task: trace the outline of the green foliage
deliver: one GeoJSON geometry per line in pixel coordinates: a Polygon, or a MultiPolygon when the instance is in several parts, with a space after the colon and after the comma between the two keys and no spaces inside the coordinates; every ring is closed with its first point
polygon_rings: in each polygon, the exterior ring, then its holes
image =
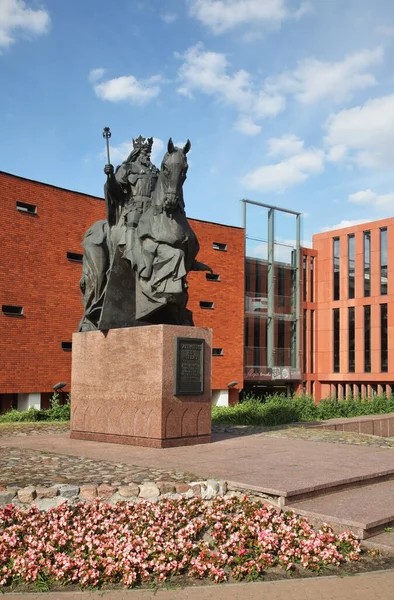
{"type": "Polygon", "coordinates": [[[31,406],[27,411],[12,410],[4,414],[0,415],[0,423],[32,422],[43,421],[66,421],[70,420],[70,396],[68,395],[66,404],[60,406],[59,398],[59,394],[55,392],[50,401],[50,408],[47,410],[39,410],[31,406]]]}
{"type": "Polygon", "coordinates": [[[394,396],[375,396],[372,400],[351,397],[341,401],[331,398],[323,400],[318,404],[314,404],[313,398],[305,394],[288,398],[284,395],[277,394],[263,398],[250,393],[244,396],[243,402],[233,407],[212,407],[212,423],[217,424],[250,425],[261,426],[272,426],[291,423],[324,420],[335,418],[352,417],[371,414],[381,414],[394,412],[394,396]]]}

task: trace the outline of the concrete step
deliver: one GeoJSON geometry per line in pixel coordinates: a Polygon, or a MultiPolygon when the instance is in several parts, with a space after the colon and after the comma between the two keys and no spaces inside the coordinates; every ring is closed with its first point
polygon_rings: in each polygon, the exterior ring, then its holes
{"type": "Polygon", "coordinates": [[[368,484],[361,487],[339,491],[317,497],[301,500],[297,502],[293,502],[287,507],[297,514],[306,516],[314,523],[326,522],[337,530],[352,529],[362,540],[383,532],[388,528],[394,526],[394,481],[387,481],[379,483],[368,484]]]}

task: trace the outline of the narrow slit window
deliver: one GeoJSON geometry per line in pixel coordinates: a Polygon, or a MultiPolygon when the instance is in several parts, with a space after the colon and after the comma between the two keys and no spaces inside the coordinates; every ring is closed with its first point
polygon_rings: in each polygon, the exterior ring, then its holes
{"type": "Polygon", "coordinates": [[[227,244],[223,243],[215,242],[213,242],[213,249],[221,251],[227,251],[227,244]]]}
{"type": "Polygon", "coordinates": [[[79,253],[67,252],[67,259],[70,261],[75,262],[82,263],[83,259],[83,254],[79,253]]]}
{"type": "Polygon", "coordinates": [[[71,351],[72,349],[72,342],[70,341],[63,341],[61,344],[62,350],[67,351],[71,351]]]}
{"type": "Polygon", "coordinates": [[[200,308],[207,309],[214,309],[214,302],[206,301],[200,301],[200,308]]]}
{"type": "Polygon", "coordinates": [[[31,214],[37,214],[37,206],[35,205],[17,201],[16,204],[16,209],[21,212],[25,212],[31,214]]]}
{"type": "Polygon", "coordinates": [[[208,273],[210,272],[206,273],[206,279],[209,281],[220,281],[220,275],[215,273],[208,273]]]}
{"type": "Polygon", "coordinates": [[[222,356],[224,354],[223,349],[224,348],[212,348],[212,355],[215,356],[222,356]]]}
{"type": "Polygon", "coordinates": [[[11,315],[22,316],[23,314],[23,307],[21,306],[7,305],[2,305],[2,311],[4,314],[11,315]]]}

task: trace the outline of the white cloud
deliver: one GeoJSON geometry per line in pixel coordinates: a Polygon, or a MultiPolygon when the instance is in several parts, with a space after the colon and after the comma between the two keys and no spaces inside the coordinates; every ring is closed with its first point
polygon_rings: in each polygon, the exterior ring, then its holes
{"type": "Polygon", "coordinates": [[[268,141],[268,154],[271,156],[276,156],[280,155],[285,156],[291,156],[297,154],[303,150],[304,146],[304,142],[293,134],[286,134],[279,138],[270,138],[268,141]]]}
{"type": "Polygon", "coordinates": [[[237,26],[242,24],[259,22],[264,23],[279,23],[289,15],[285,0],[189,0],[190,10],[190,14],[198,19],[201,23],[209,28],[216,34],[220,34],[237,26]]]}
{"type": "Polygon", "coordinates": [[[161,80],[160,76],[154,76],[144,80],[138,80],[132,75],[127,76],[123,76],[94,84],[94,89],[97,96],[104,100],[115,102],[128,101],[133,104],[143,104],[158,96],[161,90],[158,84],[161,80]]]}
{"type": "Polygon", "coordinates": [[[342,161],[347,155],[347,150],[346,146],[342,144],[338,144],[328,149],[326,156],[327,160],[330,162],[336,163],[342,161]]]}
{"type": "Polygon", "coordinates": [[[339,103],[350,98],[353,92],[376,84],[376,80],[370,69],[381,62],[383,57],[383,51],[381,47],[372,50],[363,50],[345,57],[342,61],[332,62],[326,62],[311,58],[303,59],[293,71],[289,71],[279,75],[268,78],[266,82],[266,90],[274,93],[294,95],[297,100],[303,104],[311,104],[324,98],[328,98],[339,103]]]}
{"type": "Polygon", "coordinates": [[[339,145],[346,149],[349,159],[361,167],[376,168],[392,168],[394,157],[394,94],[372,99],[363,105],[343,110],[330,116],[325,125],[326,131],[325,143],[331,148],[339,145]]]}
{"type": "Polygon", "coordinates": [[[88,78],[91,83],[94,83],[101,79],[104,75],[106,73],[106,69],[102,68],[95,68],[90,71],[89,76],[88,78]]]}
{"type": "Polygon", "coordinates": [[[288,188],[303,182],[310,176],[322,172],[324,169],[325,153],[320,149],[314,148],[305,148],[303,140],[292,134],[286,134],[279,138],[270,138],[267,143],[268,147],[268,155],[284,157],[284,159],[276,164],[264,165],[246,174],[241,181],[244,186],[249,189],[264,191],[283,191],[288,188]]]}
{"type": "Polygon", "coordinates": [[[248,173],[242,178],[241,183],[248,189],[256,190],[265,192],[272,191],[276,191],[281,192],[308,179],[311,175],[318,174],[324,170],[324,164],[325,156],[322,150],[314,148],[304,149],[302,145],[302,149],[298,152],[278,163],[262,166],[248,173]]]}
{"type": "Polygon", "coordinates": [[[246,135],[254,136],[260,133],[262,129],[262,127],[253,122],[253,120],[248,117],[240,116],[233,127],[238,131],[246,135]]]}
{"type": "Polygon", "coordinates": [[[321,229],[321,232],[325,232],[338,229],[344,228],[351,227],[368,222],[374,220],[372,219],[356,219],[352,220],[343,220],[336,224],[331,226],[325,227],[321,229]]]}
{"type": "Polygon", "coordinates": [[[186,51],[183,55],[177,57],[183,58],[183,63],[179,69],[178,74],[180,82],[179,93],[192,98],[193,92],[200,92],[213,97],[219,102],[231,106],[239,112],[239,122],[238,129],[249,135],[259,126],[254,120],[269,116],[275,116],[284,109],[285,101],[281,95],[274,93],[266,93],[261,86],[257,85],[248,71],[242,70],[231,73],[229,64],[225,55],[220,53],[205,51],[203,44],[199,43],[186,51]]]}
{"type": "Polygon", "coordinates": [[[34,35],[41,35],[48,31],[50,24],[50,17],[48,12],[44,8],[35,10],[28,7],[26,3],[22,0],[0,0],[0,51],[14,43],[19,33],[34,35]]]}
{"type": "Polygon", "coordinates": [[[378,194],[369,189],[357,192],[350,195],[348,199],[350,203],[365,205],[369,207],[373,207],[379,210],[390,212],[394,211],[394,193],[382,194],[378,194]]]}
{"type": "MultiPolygon", "coordinates": [[[[116,146],[110,146],[110,155],[111,163],[115,165],[119,164],[125,160],[129,155],[133,148],[133,141],[132,140],[123,142],[116,146]]],[[[164,143],[161,139],[157,138],[153,138],[153,142],[151,158],[152,163],[156,164],[156,160],[161,162],[164,154],[164,143]]],[[[106,151],[103,151],[100,155],[100,160],[106,160],[107,158],[106,151]]]]}
{"type": "Polygon", "coordinates": [[[170,24],[176,21],[178,17],[176,17],[178,16],[174,13],[167,12],[160,15],[160,17],[165,23],[170,24]]]}

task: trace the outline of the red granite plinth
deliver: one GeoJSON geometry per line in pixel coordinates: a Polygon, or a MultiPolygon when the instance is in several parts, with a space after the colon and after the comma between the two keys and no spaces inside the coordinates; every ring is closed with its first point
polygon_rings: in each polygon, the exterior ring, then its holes
{"type": "Polygon", "coordinates": [[[160,448],[206,443],[211,442],[211,365],[212,335],[210,329],[167,325],[148,326],[79,333],[73,334],[71,397],[71,438],[160,448]],[[175,371],[175,349],[177,337],[203,339],[205,343],[204,390],[203,395],[174,395],[175,371]]]}

